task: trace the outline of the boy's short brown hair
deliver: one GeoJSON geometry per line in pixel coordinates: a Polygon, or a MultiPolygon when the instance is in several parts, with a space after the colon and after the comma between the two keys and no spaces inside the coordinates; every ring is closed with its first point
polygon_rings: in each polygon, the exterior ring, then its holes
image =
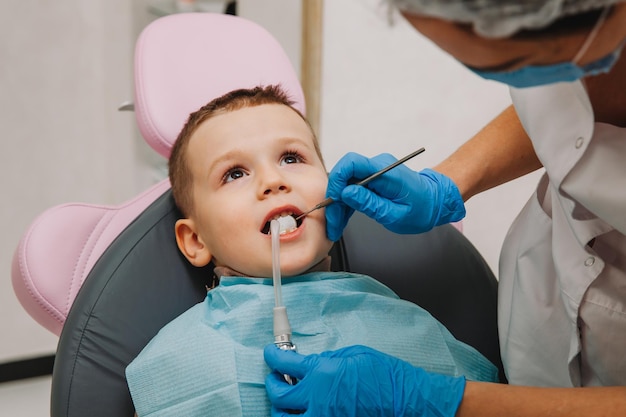
{"type": "Polygon", "coordinates": [[[187,163],[186,153],[190,139],[200,125],[207,120],[217,115],[241,109],[247,107],[252,107],[267,104],[281,104],[290,107],[305,121],[313,133],[314,147],[323,164],[323,160],[317,138],[306,118],[298,110],[293,107],[294,102],[279,85],[271,85],[267,86],[260,86],[249,89],[241,89],[235,90],[213,100],[195,112],[191,113],[187,121],[178,136],[173,146],[169,161],[169,177],[175,202],[185,217],[189,217],[193,210],[192,187],[192,175],[187,163]]]}

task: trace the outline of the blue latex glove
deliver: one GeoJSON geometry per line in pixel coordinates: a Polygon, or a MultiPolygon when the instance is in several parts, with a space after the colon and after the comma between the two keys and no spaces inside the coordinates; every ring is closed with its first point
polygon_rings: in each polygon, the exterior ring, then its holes
{"type": "Polygon", "coordinates": [[[451,179],[429,168],[416,172],[404,165],[396,167],[364,186],[349,185],[363,179],[394,162],[396,158],[389,154],[382,154],[370,159],[355,153],[347,153],[330,172],[326,196],[332,198],[336,202],[326,207],[327,235],[333,241],[338,241],[354,209],[360,211],[396,233],[409,234],[426,232],[436,226],[460,220],[465,216],[465,207],[458,188],[451,179]]]}
{"type": "Polygon", "coordinates": [[[264,351],[265,361],[273,371],[266,379],[266,389],[272,405],[272,417],[283,417],[291,415],[303,415],[309,417],[341,416],[346,417],[379,416],[424,416],[453,417],[461,402],[465,386],[465,377],[451,377],[427,372],[408,363],[370,348],[362,346],[354,346],[320,354],[304,356],[292,351],[280,350],[274,345],[267,345],[264,351]],[[296,385],[288,385],[281,374],[288,374],[300,379],[296,385]]]}

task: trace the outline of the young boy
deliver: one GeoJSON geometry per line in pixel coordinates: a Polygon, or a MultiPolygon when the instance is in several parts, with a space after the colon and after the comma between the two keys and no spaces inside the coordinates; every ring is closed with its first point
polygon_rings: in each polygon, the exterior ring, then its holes
{"type": "MultiPolygon", "coordinates": [[[[270,371],[263,359],[263,347],[273,342],[272,311],[275,303],[271,278],[273,272],[269,221],[283,215],[299,215],[325,198],[327,176],[316,138],[305,118],[292,107],[292,103],[279,86],[269,86],[231,92],[213,101],[191,115],[174,146],[170,159],[170,178],[175,199],[184,216],[175,225],[177,244],[190,263],[199,267],[213,263],[220,285],[209,291],[205,301],[195,306],[162,329],[125,371],[138,416],[177,415],[269,416],[271,407],[263,384],[270,371]]],[[[331,242],[326,238],[324,210],[317,210],[299,221],[296,229],[280,236],[280,258],[283,281],[282,293],[293,331],[292,338],[301,354],[315,353],[357,344],[369,346],[431,371],[476,380],[496,381],[496,368],[474,349],[456,340],[439,322],[418,306],[400,299],[389,289],[372,278],[354,274],[329,272],[331,242]]]]}

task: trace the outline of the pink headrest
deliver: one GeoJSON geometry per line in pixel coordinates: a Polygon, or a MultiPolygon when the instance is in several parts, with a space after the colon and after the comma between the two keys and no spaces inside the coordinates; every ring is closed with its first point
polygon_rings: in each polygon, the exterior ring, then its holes
{"type": "Polygon", "coordinates": [[[29,314],[39,323],[54,334],[59,335],[74,299],[88,274],[98,259],[116,237],[146,208],[169,188],[169,180],[163,180],[135,198],[119,206],[92,205],[77,203],[71,203],[58,206],[49,209],[36,218],[23,236],[13,256],[12,271],[12,279],[13,287],[18,299],[29,314]]]}
{"type": "MultiPolygon", "coordinates": [[[[144,29],[137,42],[135,56],[135,109],[138,126],[146,141],[161,155],[169,157],[171,147],[189,114],[213,99],[235,89],[280,83],[296,103],[296,107],[304,114],[304,98],[300,84],[291,64],[278,42],[265,30],[256,24],[234,16],[217,14],[196,13],[173,15],[156,20],[144,29]]],[[[17,297],[27,311],[37,322],[58,336],[76,295],[95,263],[116,237],[147,207],[169,188],[169,182],[164,180],[132,200],[117,206],[108,206],[84,204],[67,204],[51,208],[40,215],[26,231],[14,255],[12,269],[12,281],[17,297]]]]}
{"type": "Polygon", "coordinates": [[[304,114],[304,97],[299,80],[284,50],[271,34],[255,23],[235,16],[203,13],[171,15],[157,20],[145,28],[137,41],[135,56],[135,81],[136,85],[135,110],[139,129],[146,141],[159,153],[167,158],[178,135],[189,114],[215,98],[235,89],[280,83],[296,103],[295,107],[304,114]]]}

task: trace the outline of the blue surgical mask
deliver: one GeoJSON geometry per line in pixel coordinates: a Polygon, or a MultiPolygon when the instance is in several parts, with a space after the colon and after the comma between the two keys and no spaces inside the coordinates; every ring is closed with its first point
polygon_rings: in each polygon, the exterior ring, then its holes
{"type": "Polygon", "coordinates": [[[584,77],[609,72],[612,67],[618,59],[620,55],[621,48],[602,58],[583,66],[579,66],[572,62],[568,62],[549,65],[533,66],[527,66],[515,70],[504,72],[490,72],[471,69],[475,73],[483,78],[501,82],[513,87],[520,88],[530,87],[562,82],[570,82],[575,81],[584,77]]]}
{"type": "Polygon", "coordinates": [[[470,68],[474,72],[483,78],[501,82],[513,87],[520,88],[531,87],[562,82],[572,82],[580,79],[584,77],[609,72],[619,58],[623,44],[610,54],[583,66],[577,64],[585,54],[605,21],[610,11],[610,7],[606,7],[603,11],[580,49],[572,61],[548,65],[528,66],[511,71],[497,72],[482,71],[470,68]]]}

